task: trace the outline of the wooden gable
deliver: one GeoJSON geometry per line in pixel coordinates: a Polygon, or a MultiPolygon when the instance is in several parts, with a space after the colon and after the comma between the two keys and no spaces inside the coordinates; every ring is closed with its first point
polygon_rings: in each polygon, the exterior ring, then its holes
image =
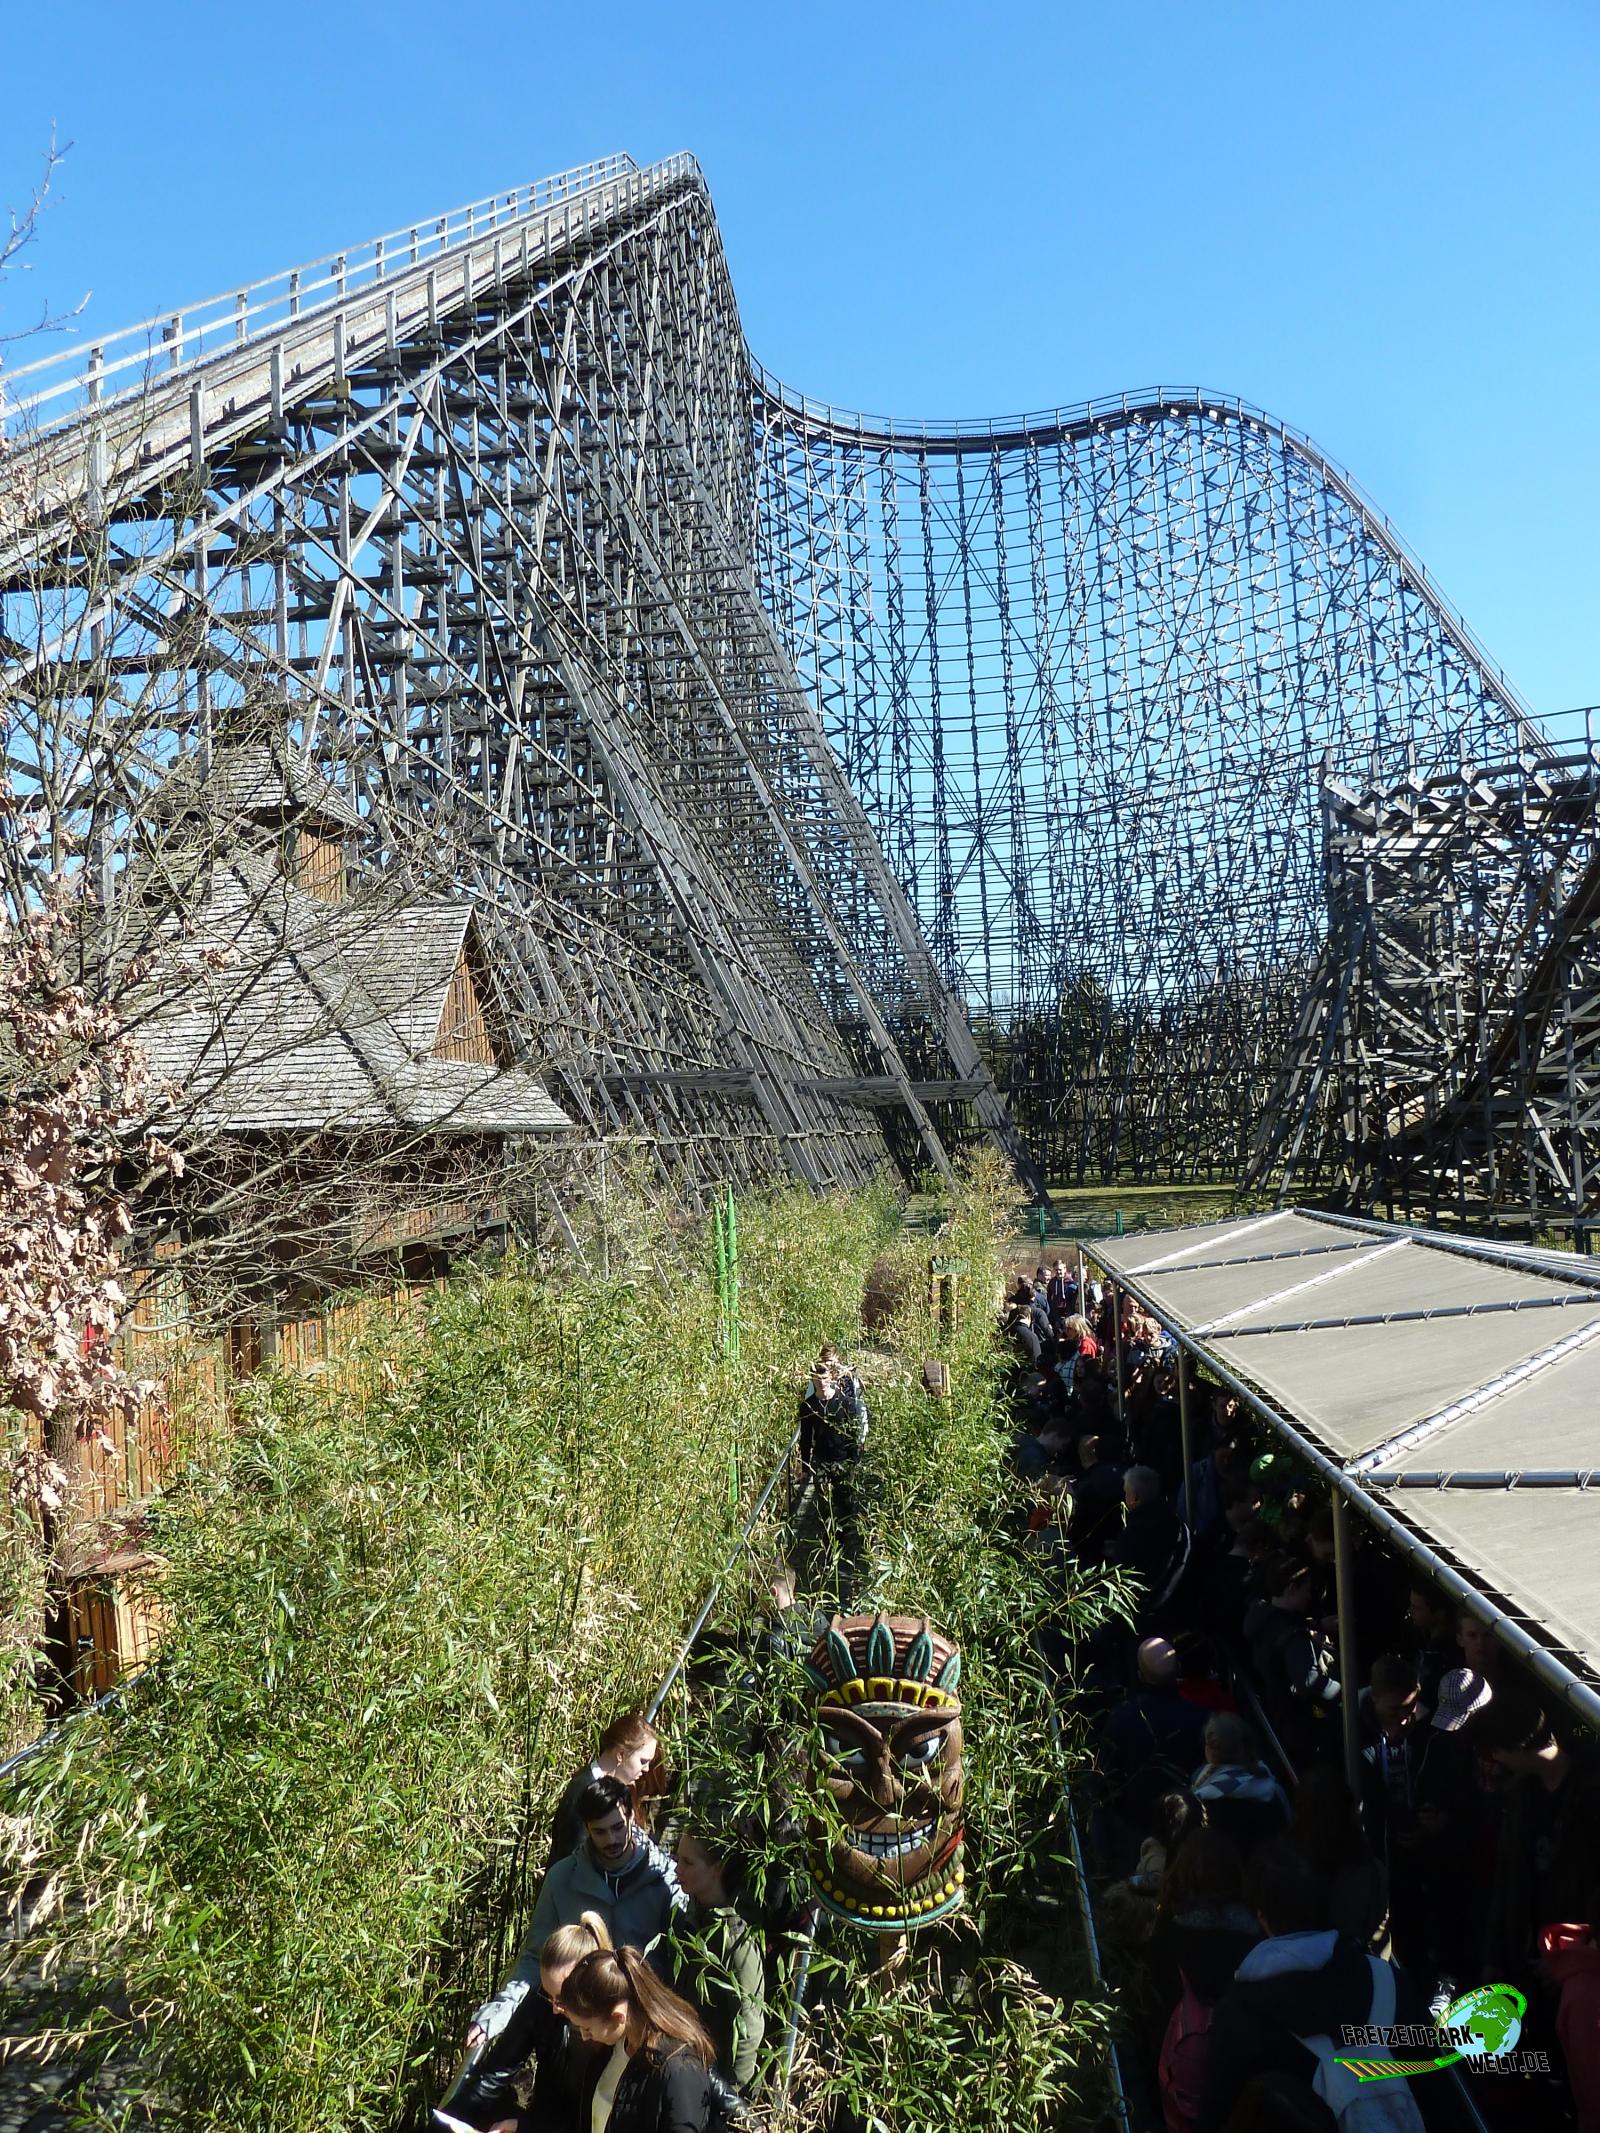
{"type": "Polygon", "coordinates": [[[468,926],[446,992],[433,1051],[434,1057],[492,1066],[507,1064],[504,1045],[497,1039],[491,986],[481,965],[475,928],[468,926]]]}
{"type": "Polygon", "coordinates": [[[288,870],[291,878],[310,895],[322,901],[341,903],[344,895],[345,858],[342,839],[324,833],[320,828],[302,827],[288,832],[288,870]]]}

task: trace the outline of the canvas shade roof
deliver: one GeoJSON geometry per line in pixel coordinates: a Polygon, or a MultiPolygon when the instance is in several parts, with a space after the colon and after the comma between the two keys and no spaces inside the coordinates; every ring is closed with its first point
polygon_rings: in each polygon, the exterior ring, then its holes
{"type": "Polygon", "coordinates": [[[1503,1637],[1594,1724],[1600,1716],[1600,1262],[1289,1208],[1278,1213],[1097,1242],[1091,1256],[1177,1332],[1185,1347],[1241,1386],[1261,1413],[1364,1513],[1454,1586],[1476,1594],[1503,1637]]]}

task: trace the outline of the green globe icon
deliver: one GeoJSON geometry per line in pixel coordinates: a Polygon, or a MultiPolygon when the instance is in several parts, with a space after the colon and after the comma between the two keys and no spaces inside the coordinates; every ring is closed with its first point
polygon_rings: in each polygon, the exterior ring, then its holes
{"type": "Polygon", "coordinates": [[[1454,2030],[1466,2029],[1470,2040],[1460,2048],[1467,2058],[1503,2054],[1516,2048],[1527,2003],[1523,1994],[1514,1987],[1491,1983],[1464,1993],[1449,2004],[1440,2018],[1441,2025],[1454,2030]]]}

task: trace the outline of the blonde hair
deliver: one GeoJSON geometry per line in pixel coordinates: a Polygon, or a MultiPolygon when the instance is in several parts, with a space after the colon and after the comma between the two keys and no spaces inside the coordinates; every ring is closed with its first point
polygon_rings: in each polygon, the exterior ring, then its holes
{"type": "Polygon", "coordinates": [[[610,1934],[603,1918],[595,1911],[585,1911],[577,1923],[559,1926],[550,1933],[540,1949],[539,1960],[541,1966],[572,1965],[597,1952],[610,1952],[612,1945],[610,1934]]]}

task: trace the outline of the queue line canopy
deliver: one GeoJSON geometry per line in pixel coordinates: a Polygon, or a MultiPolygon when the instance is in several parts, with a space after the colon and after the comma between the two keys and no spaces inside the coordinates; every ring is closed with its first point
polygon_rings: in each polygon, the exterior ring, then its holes
{"type": "Polygon", "coordinates": [[[1473,1594],[1502,1637],[1594,1724],[1600,1719],[1600,1269],[1584,1259],[1289,1208],[1265,1215],[1097,1242],[1092,1257],[1179,1335],[1182,1345],[1251,1397],[1253,1405],[1363,1511],[1458,1591],[1473,1594]]]}

